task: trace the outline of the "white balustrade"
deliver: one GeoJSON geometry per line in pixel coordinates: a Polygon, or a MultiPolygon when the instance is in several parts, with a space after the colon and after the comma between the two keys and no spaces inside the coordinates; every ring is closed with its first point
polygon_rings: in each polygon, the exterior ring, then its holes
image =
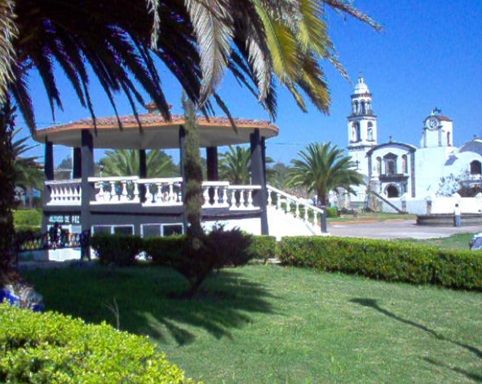
{"type": "Polygon", "coordinates": [[[204,202],[202,208],[225,208],[229,207],[229,197],[228,192],[229,182],[219,181],[207,181],[202,183],[204,202]]]}
{"type": "Polygon", "coordinates": [[[90,203],[94,205],[113,204],[121,204],[140,203],[138,183],[140,179],[136,176],[125,176],[123,177],[91,177],[87,180],[93,184],[95,192],[94,193],[94,198],[90,203]]]}
{"type": "Polygon", "coordinates": [[[49,206],[81,206],[81,185],[80,187],[81,179],[74,179],[72,180],[51,180],[44,182],[49,192],[49,199],[46,204],[49,206]]]}
{"type": "MultiPolygon", "coordinates": [[[[150,178],[142,179],[136,176],[126,176],[124,177],[91,177],[87,180],[93,187],[94,192],[90,204],[95,205],[130,204],[141,204],[145,206],[182,206],[182,178],[150,178]]],[[[231,185],[226,181],[207,181],[202,184],[204,202],[202,208],[222,208],[232,210],[252,210],[258,208],[254,204],[254,192],[262,190],[260,185],[231,185]]],[[[81,205],[81,179],[74,180],[47,181],[46,185],[50,190],[48,205],[81,205]]],[[[268,200],[270,206],[275,203],[280,208],[280,199],[271,200],[271,195],[268,200]]]]}
{"type": "Polygon", "coordinates": [[[161,178],[139,179],[138,184],[144,186],[145,194],[145,200],[142,205],[149,206],[177,206],[182,205],[182,178],[178,177],[179,178],[161,178]]]}
{"type": "Polygon", "coordinates": [[[228,190],[229,188],[230,194],[230,198],[229,202],[230,210],[250,210],[258,208],[253,205],[253,197],[254,191],[261,190],[261,186],[257,185],[229,185],[228,190]]]}
{"type": "Polygon", "coordinates": [[[267,184],[267,190],[268,194],[267,199],[268,207],[273,207],[278,210],[282,210],[286,213],[290,214],[303,220],[318,230],[324,212],[321,208],[314,206],[310,201],[298,198],[271,186],[267,184]]]}

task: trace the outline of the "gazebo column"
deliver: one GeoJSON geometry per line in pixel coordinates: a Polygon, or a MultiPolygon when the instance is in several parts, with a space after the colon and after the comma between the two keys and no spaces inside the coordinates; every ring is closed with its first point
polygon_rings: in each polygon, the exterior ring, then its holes
{"type": "Polygon", "coordinates": [[[89,230],[91,229],[91,223],[90,202],[93,195],[93,188],[87,178],[94,176],[94,164],[93,141],[92,134],[86,129],[81,130],[81,209],[81,225],[82,231],[89,230]]]}
{"type": "Polygon", "coordinates": [[[217,147],[208,147],[206,148],[207,170],[207,180],[210,181],[217,181],[219,180],[218,171],[218,152],[217,147]]]}
{"type": "Polygon", "coordinates": [[[81,178],[81,173],[82,175],[81,168],[81,157],[82,159],[81,152],[81,148],[76,146],[73,150],[73,161],[72,178],[75,179],[81,178]]]}
{"type": "Polygon", "coordinates": [[[45,145],[45,154],[44,171],[46,180],[53,180],[54,178],[54,168],[53,147],[53,143],[49,141],[46,140],[45,145]]]}
{"type": "Polygon", "coordinates": [[[263,138],[261,138],[259,129],[255,129],[253,133],[250,136],[251,168],[250,166],[252,185],[261,185],[261,190],[256,192],[253,199],[256,206],[259,206],[261,211],[261,231],[262,235],[268,235],[269,233],[267,214],[267,191],[264,171],[263,138]]]}
{"type": "MultiPolygon", "coordinates": [[[[143,179],[148,177],[147,176],[147,169],[146,150],[144,149],[139,149],[139,178],[143,179]]],[[[139,187],[140,200],[141,202],[145,202],[146,196],[146,188],[144,184],[140,184],[139,187]]]]}
{"type": "MultiPolygon", "coordinates": [[[[44,173],[46,181],[54,180],[54,166],[53,147],[53,143],[45,139],[44,166],[44,173]]],[[[50,192],[48,187],[44,183],[43,202],[44,207],[50,199],[50,192]]],[[[48,217],[44,213],[42,219],[42,232],[45,233],[47,232],[48,221],[48,217]]]]}
{"type": "MultiPolygon", "coordinates": [[[[179,165],[180,163],[180,174],[182,179],[181,192],[181,199],[184,204],[184,200],[186,188],[185,160],[186,142],[186,132],[183,126],[179,126],[179,140],[180,160],[179,165]]],[[[183,220],[184,233],[188,232],[187,231],[187,218],[184,206],[182,221],[183,220]]]]}

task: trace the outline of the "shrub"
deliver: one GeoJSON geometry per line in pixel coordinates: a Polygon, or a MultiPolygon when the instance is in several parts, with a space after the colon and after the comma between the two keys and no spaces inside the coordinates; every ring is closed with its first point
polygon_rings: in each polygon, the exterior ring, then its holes
{"type": "Polygon", "coordinates": [[[194,383],[189,379],[185,379],[183,371],[168,361],[163,353],[156,352],[154,346],[146,338],[118,331],[104,323],[100,325],[89,325],[80,320],[50,312],[41,314],[12,307],[6,304],[0,304],[0,383],[47,383],[51,384],[64,383],[178,383],[194,383]]]}
{"type": "Polygon", "coordinates": [[[328,218],[334,218],[339,216],[338,209],[335,207],[326,207],[326,213],[328,218]]]}
{"type": "Polygon", "coordinates": [[[271,236],[252,236],[251,240],[251,244],[249,248],[249,253],[251,254],[251,258],[258,260],[261,260],[266,263],[268,259],[276,258],[277,252],[277,242],[275,237],[271,236]]]}
{"type": "Polygon", "coordinates": [[[447,287],[482,290],[482,253],[470,251],[441,250],[436,248],[392,241],[365,239],[353,239],[330,237],[288,237],[282,239],[279,245],[279,257],[282,264],[309,267],[325,271],[335,271],[366,276],[372,278],[393,281],[401,281],[418,284],[424,284],[431,283],[447,287]]]}
{"type": "Polygon", "coordinates": [[[91,246],[96,252],[101,264],[114,264],[118,266],[128,266],[134,264],[136,260],[136,256],[141,252],[142,246],[142,239],[136,236],[124,235],[95,234],[91,239],[91,246]]]}
{"type": "Polygon", "coordinates": [[[182,257],[182,253],[186,244],[186,236],[182,235],[178,236],[159,237],[144,239],[142,250],[145,251],[148,256],[154,264],[168,266],[172,264],[171,262],[182,257]]]}
{"type": "Polygon", "coordinates": [[[180,257],[171,259],[170,266],[184,276],[189,283],[190,287],[188,291],[185,295],[189,298],[193,296],[199,289],[203,282],[212,271],[227,266],[239,266],[247,263],[250,258],[249,248],[251,243],[251,236],[245,234],[238,229],[225,230],[221,227],[215,227],[210,233],[202,236],[198,249],[192,247],[187,240],[180,257]]]}
{"type": "Polygon", "coordinates": [[[22,210],[17,210],[13,212],[14,216],[14,223],[16,231],[25,231],[30,230],[34,232],[40,231],[41,226],[42,214],[41,210],[37,209],[20,209],[22,210]]]}

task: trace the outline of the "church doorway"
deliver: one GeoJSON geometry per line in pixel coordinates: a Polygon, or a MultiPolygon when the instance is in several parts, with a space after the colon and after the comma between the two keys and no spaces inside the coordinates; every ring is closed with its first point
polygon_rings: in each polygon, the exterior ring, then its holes
{"type": "Polygon", "coordinates": [[[398,189],[395,185],[391,184],[386,189],[386,194],[388,198],[395,198],[400,196],[399,190],[398,189]]]}

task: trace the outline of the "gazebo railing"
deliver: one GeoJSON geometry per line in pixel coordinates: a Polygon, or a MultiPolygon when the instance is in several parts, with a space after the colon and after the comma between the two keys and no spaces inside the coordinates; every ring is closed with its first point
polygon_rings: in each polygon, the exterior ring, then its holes
{"type": "Polygon", "coordinates": [[[125,177],[93,177],[89,178],[89,182],[93,184],[94,188],[94,199],[91,204],[101,205],[106,204],[114,204],[135,203],[139,203],[139,189],[138,182],[139,178],[135,176],[127,176],[125,177]]]}
{"type": "Polygon", "coordinates": [[[147,206],[175,206],[182,205],[182,178],[162,178],[140,179],[137,180],[140,186],[144,188],[145,194],[145,198],[143,204],[147,206]]]}
{"type": "Polygon", "coordinates": [[[267,199],[267,206],[283,211],[303,220],[315,228],[319,228],[324,213],[323,209],[315,206],[310,202],[308,201],[289,194],[274,187],[267,184],[267,190],[268,194],[267,199]]]}
{"type": "Polygon", "coordinates": [[[71,206],[81,206],[81,192],[80,179],[74,179],[72,180],[53,180],[45,181],[46,190],[48,202],[48,205],[57,206],[62,206],[66,205],[71,206]]]}
{"type": "MultiPolygon", "coordinates": [[[[136,176],[126,176],[124,177],[90,177],[88,181],[93,189],[90,205],[99,205],[140,204],[146,207],[163,207],[182,206],[182,178],[140,178],[136,176]]],[[[262,188],[258,185],[232,185],[226,181],[205,181],[202,185],[204,202],[202,208],[222,208],[232,210],[251,210],[257,208],[254,204],[254,193],[262,188]]],[[[47,181],[46,185],[50,192],[46,204],[50,206],[81,206],[81,179],[63,181],[47,181]]]]}

